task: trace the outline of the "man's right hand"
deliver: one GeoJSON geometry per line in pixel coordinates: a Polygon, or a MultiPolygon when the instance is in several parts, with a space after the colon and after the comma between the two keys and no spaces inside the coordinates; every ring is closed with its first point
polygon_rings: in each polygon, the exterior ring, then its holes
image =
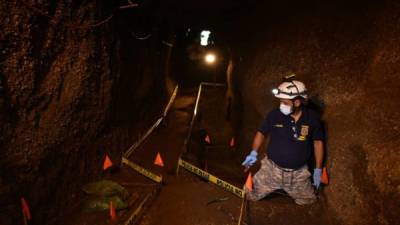
{"type": "Polygon", "coordinates": [[[251,152],[246,158],[243,162],[242,165],[246,167],[250,167],[250,166],[254,165],[254,164],[257,160],[257,156],[258,154],[256,150],[252,150],[251,152]]]}

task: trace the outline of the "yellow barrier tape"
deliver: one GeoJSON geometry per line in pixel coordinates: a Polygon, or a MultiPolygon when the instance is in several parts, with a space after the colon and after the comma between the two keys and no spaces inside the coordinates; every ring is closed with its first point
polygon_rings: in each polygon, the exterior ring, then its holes
{"type": "Polygon", "coordinates": [[[130,161],[124,157],[122,157],[122,163],[127,165],[131,168],[143,175],[152,180],[158,183],[161,183],[162,181],[162,176],[159,176],[153,173],[138,165],[130,161]]]}
{"type": "Polygon", "coordinates": [[[244,191],[232,185],[227,182],[222,180],[199,168],[181,159],[179,159],[179,166],[181,166],[187,170],[209,181],[210,182],[215,184],[236,195],[241,198],[244,198],[244,191]]]}

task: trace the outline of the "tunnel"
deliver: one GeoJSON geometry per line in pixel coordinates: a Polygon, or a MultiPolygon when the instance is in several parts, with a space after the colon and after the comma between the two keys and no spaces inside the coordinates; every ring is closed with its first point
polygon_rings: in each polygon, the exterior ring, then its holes
{"type": "MultiPolygon", "coordinates": [[[[119,224],[164,225],[180,224],[315,225],[400,225],[400,137],[400,2],[393,0],[277,1],[235,0],[191,0],[187,1],[165,0],[69,0],[63,1],[11,0],[0,3],[0,225],[49,225],[119,224]],[[279,108],[279,102],[271,91],[279,86],[289,74],[306,84],[308,96],[304,107],[318,114],[323,135],[323,168],[328,180],[317,189],[317,201],[309,205],[297,205],[285,190],[278,190],[257,201],[248,200],[244,189],[255,176],[263,167],[262,159],[272,138],[267,138],[258,151],[257,163],[248,170],[241,165],[252,150],[253,139],[269,111],[279,108]]],[[[312,155],[307,164],[311,178],[315,167],[312,155]]]]}

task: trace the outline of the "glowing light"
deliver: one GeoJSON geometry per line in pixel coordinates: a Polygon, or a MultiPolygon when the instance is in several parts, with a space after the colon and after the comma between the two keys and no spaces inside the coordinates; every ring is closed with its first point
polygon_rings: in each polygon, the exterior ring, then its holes
{"type": "Polygon", "coordinates": [[[203,30],[200,35],[200,40],[201,38],[200,44],[203,46],[207,46],[208,44],[208,40],[211,33],[211,32],[207,30],[203,30]]]}
{"type": "Polygon", "coordinates": [[[279,92],[279,90],[275,88],[276,89],[272,89],[272,93],[275,95],[277,95],[279,92]]]}
{"type": "Polygon", "coordinates": [[[209,64],[211,64],[215,62],[216,60],[216,56],[214,54],[210,53],[205,56],[205,61],[209,64]]]}

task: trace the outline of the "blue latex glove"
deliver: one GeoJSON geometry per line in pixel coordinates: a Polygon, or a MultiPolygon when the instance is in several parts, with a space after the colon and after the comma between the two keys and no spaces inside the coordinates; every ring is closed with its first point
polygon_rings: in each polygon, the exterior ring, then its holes
{"type": "Polygon", "coordinates": [[[322,169],[318,168],[316,168],[314,169],[313,178],[313,185],[318,189],[320,185],[321,173],[322,175],[322,169]]]}
{"type": "Polygon", "coordinates": [[[243,166],[248,167],[252,166],[257,160],[257,155],[258,155],[257,151],[253,150],[251,152],[246,158],[242,164],[243,166]]]}

